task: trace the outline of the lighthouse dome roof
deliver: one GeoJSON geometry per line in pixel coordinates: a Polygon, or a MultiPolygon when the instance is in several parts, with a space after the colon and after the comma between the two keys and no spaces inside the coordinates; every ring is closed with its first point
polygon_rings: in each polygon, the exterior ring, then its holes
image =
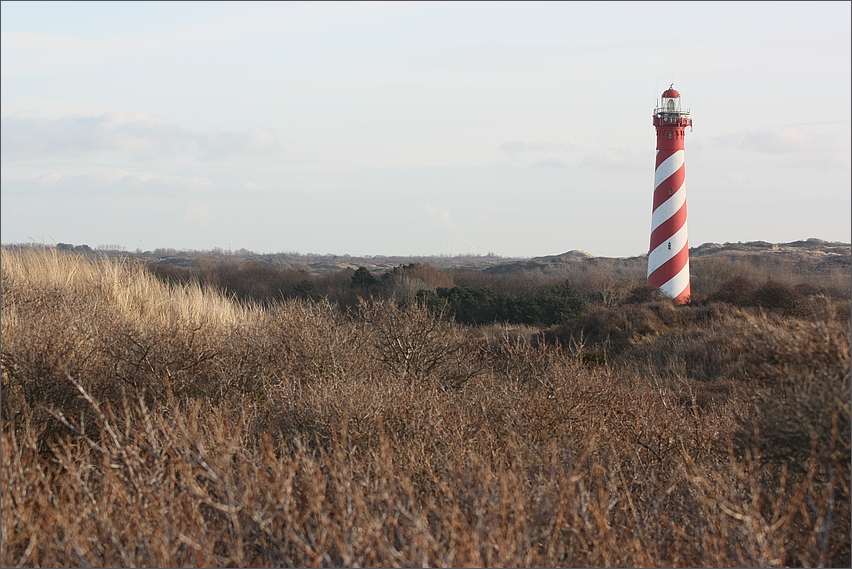
{"type": "Polygon", "coordinates": [[[672,88],[670,88],[663,92],[662,97],[665,98],[680,98],[680,93],[676,90],[672,88]]]}

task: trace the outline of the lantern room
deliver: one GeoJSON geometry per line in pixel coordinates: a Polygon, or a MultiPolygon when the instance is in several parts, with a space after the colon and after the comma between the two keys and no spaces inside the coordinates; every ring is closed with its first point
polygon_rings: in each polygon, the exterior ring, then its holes
{"type": "Polygon", "coordinates": [[[671,87],[663,92],[660,105],[657,109],[657,113],[669,113],[677,115],[684,114],[688,114],[688,111],[684,112],[681,107],[681,96],[679,92],[671,87]]]}

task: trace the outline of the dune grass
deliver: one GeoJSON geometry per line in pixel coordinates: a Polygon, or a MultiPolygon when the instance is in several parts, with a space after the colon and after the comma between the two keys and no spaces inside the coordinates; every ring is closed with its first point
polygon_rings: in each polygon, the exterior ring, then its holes
{"type": "Polygon", "coordinates": [[[460,326],[416,304],[401,305],[387,300],[364,302],[348,313],[328,301],[291,300],[264,306],[240,303],[200,284],[163,284],[140,264],[36,250],[2,251],[2,566],[850,566],[850,338],[847,301],[822,296],[811,304],[821,308],[791,313],[718,301],[678,308],[660,301],[607,306],[570,325],[545,331],[496,324],[478,328],[460,326]]]}

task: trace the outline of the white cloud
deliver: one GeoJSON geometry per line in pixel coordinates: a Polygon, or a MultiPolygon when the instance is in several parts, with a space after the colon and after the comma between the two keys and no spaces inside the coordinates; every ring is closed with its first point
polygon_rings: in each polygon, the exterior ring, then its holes
{"type": "Polygon", "coordinates": [[[430,205],[424,205],[423,210],[427,217],[433,221],[436,224],[440,226],[451,227],[455,227],[451,220],[451,215],[449,211],[445,209],[441,210],[437,209],[430,205]]]}
{"type": "Polygon", "coordinates": [[[58,118],[67,115],[83,115],[96,116],[120,109],[117,105],[101,102],[91,102],[68,100],[60,98],[50,99],[21,98],[21,99],[0,101],[0,116],[7,117],[14,114],[26,111],[46,117],[58,118]]]}
{"type": "Polygon", "coordinates": [[[183,176],[171,174],[164,174],[152,171],[123,169],[120,168],[61,173],[56,171],[47,172],[36,177],[3,178],[4,191],[27,194],[33,192],[52,192],[71,195],[85,195],[122,192],[161,194],[171,194],[178,190],[204,191],[215,190],[215,185],[210,178],[203,176],[183,176]]]}
{"type": "Polygon", "coordinates": [[[500,145],[500,149],[510,153],[521,152],[549,152],[571,150],[576,150],[577,148],[569,142],[562,141],[556,142],[550,142],[546,141],[538,142],[524,142],[515,140],[505,142],[500,145]]]}
{"type": "Polygon", "coordinates": [[[561,160],[554,158],[545,159],[534,162],[530,165],[530,168],[547,168],[566,169],[567,167],[566,163],[561,160]]]}
{"type": "Polygon", "coordinates": [[[705,137],[697,142],[695,148],[710,152],[721,151],[726,152],[735,151],[738,155],[751,156],[753,165],[759,161],[774,167],[794,168],[848,170],[850,166],[850,155],[848,142],[843,142],[837,129],[832,125],[811,124],[802,126],[790,125],[763,128],[750,131],[740,131],[718,136],[705,137]]]}
{"type": "Polygon", "coordinates": [[[830,140],[816,135],[798,126],[779,126],[747,131],[740,131],[718,136],[705,137],[702,141],[701,146],[705,143],[711,148],[732,149],[752,151],[771,154],[807,153],[833,145],[830,140]]]}
{"type": "Polygon", "coordinates": [[[813,136],[798,127],[779,127],[771,129],[765,129],[743,133],[738,144],[740,148],[762,152],[773,153],[790,153],[805,152],[815,149],[817,144],[813,136]]]}
{"type": "MultiPolygon", "coordinates": [[[[506,159],[515,166],[523,168],[525,163],[527,169],[565,169],[569,166],[566,161],[557,157],[559,155],[565,158],[573,151],[578,151],[577,147],[566,141],[526,141],[512,140],[500,144],[499,148],[506,153],[506,159]],[[530,158],[534,161],[529,162],[530,158]]],[[[571,162],[576,163],[576,154],[571,162]]]]}
{"type": "Polygon", "coordinates": [[[447,248],[447,252],[465,252],[457,248],[459,243],[466,243],[466,252],[470,252],[475,253],[476,248],[464,229],[452,220],[450,211],[445,209],[439,209],[429,205],[425,205],[422,209],[423,212],[438,229],[436,235],[442,240],[442,253],[445,245],[447,248]]]}
{"type": "Polygon", "coordinates": [[[98,116],[66,116],[58,118],[46,118],[34,113],[21,112],[2,119],[2,161],[49,159],[78,159],[92,157],[102,153],[118,153],[139,161],[187,156],[202,160],[211,160],[234,156],[248,157],[270,155],[280,149],[280,144],[273,130],[269,128],[252,128],[241,132],[211,131],[200,133],[188,131],[151,114],[114,111],[98,116]]]}
{"type": "Polygon", "coordinates": [[[212,213],[212,206],[210,202],[205,201],[201,202],[185,204],[182,216],[183,223],[193,226],[207,227],[216,226],[221,226],[220,222],[212,213]]]}
{"type": "Polygon", "coordinates": [[[93,40],[62,36],[19,31],[1,31],[0,36],[0,45],[5,52],[14,52],[16,56],[4,57],[2,74],[4,78],[18,74],[30,72],[34,69],[45,67],[59,67],[70,62],[115,53],[101,42],[93,40]]]}
{"type": "MultiPolygon", "coordinates": [[[[771,188],[760,187],[756,184],[751,175],[739,170],[734,169],[730,170],[717,172],[712,180],[707,180],[702,183],[702,191],[708,190],[714,193],[726,193],[731,192],[739,194],[765,193],[772,191],[771,188]]],[[[687,189],[689,192],[689,179],[687,179],[687,189]]]]}
{"type": "Polygon", "coordinates": [[[203,135],[195,135],[196,140],[201,148],[205,151],[205,159],[211,159],[233,155],[254,156],[262,156],[274,152],[280,148],[280,144],[272,128],[261,128],[257,127],[240,132],[210,131],[203,135]]]}
{"type": "Polygon", "coordinates": [[[627,149],[611,149],[604,151],[591,153],[584,156],[581,162],[581,166],[586,167],[607,169],[630,170],[637,170],[648,169],[649,165],[642,160],[627,149]]]}

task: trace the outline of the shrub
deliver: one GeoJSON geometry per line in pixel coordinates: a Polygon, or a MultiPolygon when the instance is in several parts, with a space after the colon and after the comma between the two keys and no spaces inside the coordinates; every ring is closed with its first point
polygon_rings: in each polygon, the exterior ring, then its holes
{"type": "Polygon", "coordinates": [[[351,277],[351,287],[363,290],[367,290],[380,282],[369,270],[364,267],[359,267],[351,277]]]}
{"type": "Polygon", "coordinates": [[[494,290],[488,287],[467,287],[458,286],[450,288],[442,287],[437,288],[436,293],[439,298],[445,299],[452,315],[457,322],[468,325],[475,325],[507,320],[505,298],[501,298],[494,290]]]}
{"type": "MultiPolygon", "coordinates": [[[[815,449],[828,453],[836,460],[849,461],[850,445],[850,339],[849,328],[835,321],[798,322],[788,327],[774,325],[770,319],[758,320],[756,333],[752,336],[748,358],[751,374],[766,390],[760,393],[761,405],[757,408],[757,416],[748,417],[748,422],[756,421],[759,427],[759,439],[764,457],[790,462],[792,466],[803,466],[815,449]]],[[[745,434],[754,437],[754,431],[746,427],[745,434]]]]}
{"type": "Polygon", "coordinates": [[[443,319],[441,314],[432,311],[424,303],[412,303],[402,307],[387,301],[362,302],[359,308],[359,318],[366,323],[378,358],[394,376],[409,384],[411,388],[430,384],[445,387],[460,387],[481,371],[477,347],[458,326],[443,319]]]}
{"type": "Polygon", "coordinates": [[[708,301],[720,301],[741,306],[745,306],[751,304],[753,295],[757,287],[752,280],[742,276],[737,276],[721,284],[719,288],[708,296],[708,301]]]}
{"type": "Polygon", "coordinates": [[[753,304],[767,309],[779,311],[785,314],[798,315],[802,314],[804,307],[804,297],[793,288],[788,285],[774,281],[768,281],[753,292],[752,297],[753,304]]]}
{"type": "Polygon", "coordinates": [[[625,304],[638,304],[662,300],[667,298],[663,292],[659,288],[648,285],[641,285],[632,289],[627,296],[624,301],[625,304]]]}
{"type": "Polygon", "coordinates": [[[547,326],[567,323],[581,316],[587,309],[587,302],[571,282],[566,280],[563,284],[556,287],[551,291],[540,295],[534,299],[540,308],[541,320],[526,323],[541,323],[547,326]]]}

